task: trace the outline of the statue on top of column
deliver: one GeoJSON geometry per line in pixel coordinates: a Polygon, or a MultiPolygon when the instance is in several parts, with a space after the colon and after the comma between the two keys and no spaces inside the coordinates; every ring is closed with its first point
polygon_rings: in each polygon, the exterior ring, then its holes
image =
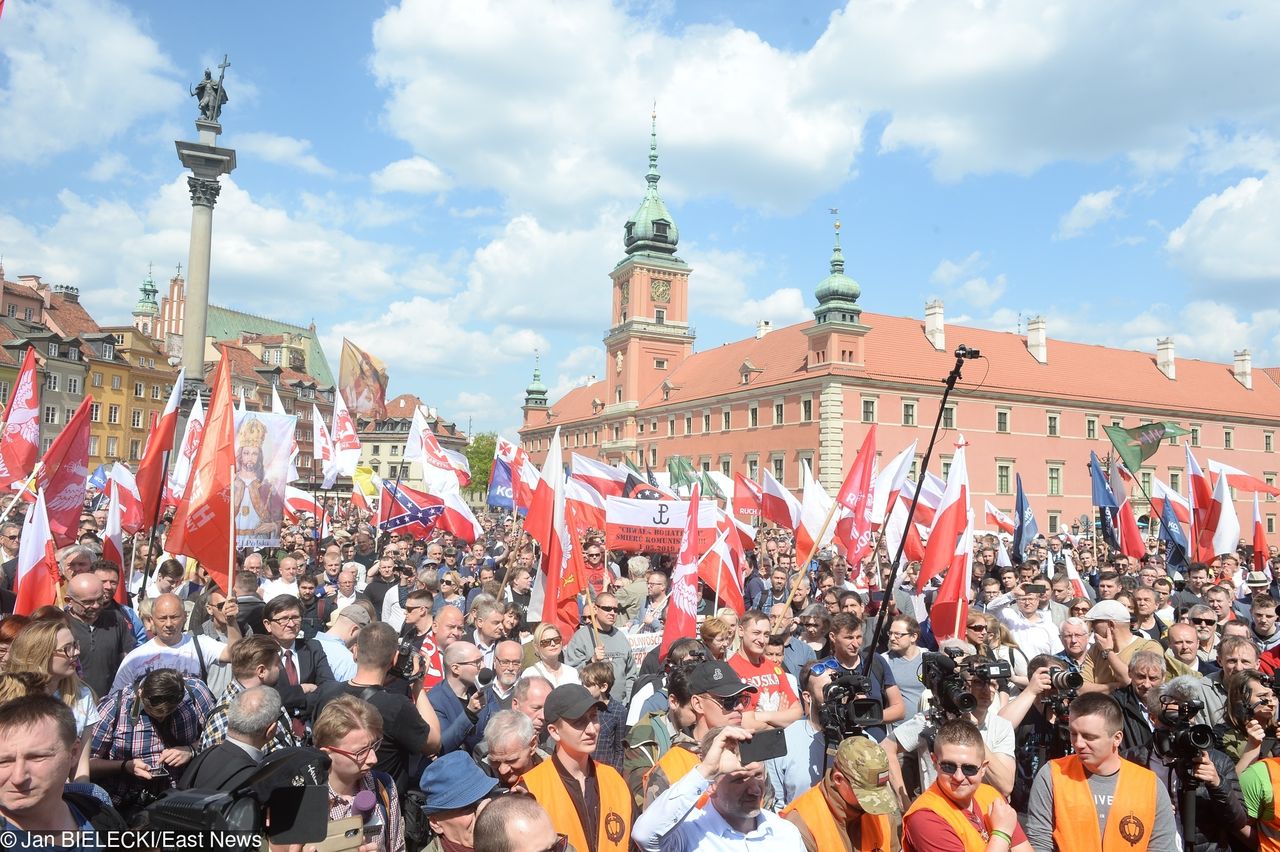
{"type": "Polygon", "coordinates": [[[200,112],[200,120],[215,122],[219,120],[222,107],[229,101],[224,86],[225,69],[230,66],[224,55],[224,61],[219,65],[220,75],[216,81],[212,79],[211,71],[206,69],[202,80],[197,83],[190,93],[193,97],[197,98],[200,112]]]}

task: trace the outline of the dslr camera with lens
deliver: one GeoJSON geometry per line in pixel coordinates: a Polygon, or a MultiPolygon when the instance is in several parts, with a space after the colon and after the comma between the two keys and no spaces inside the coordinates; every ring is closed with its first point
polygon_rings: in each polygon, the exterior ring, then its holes
{"type": "Polygon", "coordinates": [[[852,672],[842,672],[824,687],[822,705],[819,710],[819,716],[827,743],[838,743],[851,736],[863,735],[866,728],[883,725],[883,704],[878,700],[867,696],[871,689],[871,682],[866,676],[852,672]]]}

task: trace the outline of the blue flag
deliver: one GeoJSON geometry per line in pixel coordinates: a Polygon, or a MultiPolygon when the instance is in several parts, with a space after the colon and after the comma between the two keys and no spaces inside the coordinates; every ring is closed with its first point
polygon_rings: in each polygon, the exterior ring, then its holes
{"type": "Polygon", "coordinates": [[[88,485],[100,491],[106,490],[108,476],[105,466],[100,464],[89,477],[87,481],[88,485]]]}
{"type": "Polygon", "coordinates": [[[514,506],[513,495],[512,474],[510,464],[499,458],[495,458],[491,469],[487,501],[487,505],[511,510],[514,506]]]}
{"type": "Polygon", "coordinates": [[[1106,476],[1102,471],[1101,463],[1092,450],[1089,464],[1092,490],[1092,504],[1100,509],[1100,532],[1105,541],[1112,547],[1117,549],[1120,547],[1117,526],[1118,501],[1116,499],[1106,476]]]}
{"type": "Polygon", "coordinates": [[[1166,560],[1169,567],[1175,568],[1185,576],[1190,563],[1187,557],[1188,543],[1181,525],[1176,516],[1173,501],[1166,499],[1160,521],[1159,538],[1166,543],[1166,560]]]}
{"type": "Polygon", "coordinates": [[[1017,491],[1015,504],[1016,524],[1013,537],[1013,556],[1018,563],[1025,561],[1027,549],[1039,533],[1038,526],[1024,491],[1020,475],[1016,474],[1016,481],[1017,491]]]}

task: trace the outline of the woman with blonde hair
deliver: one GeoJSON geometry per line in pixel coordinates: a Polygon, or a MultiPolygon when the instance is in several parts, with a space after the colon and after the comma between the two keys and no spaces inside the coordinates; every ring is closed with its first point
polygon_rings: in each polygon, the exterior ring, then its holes
{"type": "Polygon", "coordinates": [[[730,657],[739,650],[741,645],[741,630],[739,613],[735,610],[727,606],[719,608],[714,615],[729,624],[732,629],[732,639],[728,653],[730,657]]]}
{"type": "Polygon", "coordinates": [[[718,617],[714,616],[705,620],[700,629],[700,638],[708,651],[709,659],[723,661],[728,658],[735,631],[726,621],[718,617]]]}
{"type": "Polygon", "coordinates": [[[77,666],[80,655],[80,647],[69,627],[56,620],[32,621],[17,636],[12,643],[5,671],[14,674],[26,672],[46,677],[45,690],[68,706],[75,716],[80,751],[74,780],[88,780],[89,758],[89,745],[100,717],[97,708],[97,700],[90,688],[79,679],[77,666]]]}
{"type": "Polygon", "coordinates": [[[405,852],[404,827],[395,784],[390,776],[373,768],[378,761],[377,754],[383,735],[383,720],[379,711],[370,703],[351,695],[341,695],[325,704],[313,726],[313,746],[328,754],[331,760],[328,782],[329,790],[329,821],[342,820],[356,815],[353,805],[358,794],[366,790],[374,795],[376,812],[384,827],[374,841],[379,852],[405,852]]]}
{"type": "Polygon", "coordinates": [[[540,676],[546,678],[554,687],[580,683],[580,676],[577,670],[563,663],[561,657],[564,645],[562,632],[556,624],[542,623],[534,631],[532,641],[532,649],[538,660],[523,671],[521,677],[540,676]]]}

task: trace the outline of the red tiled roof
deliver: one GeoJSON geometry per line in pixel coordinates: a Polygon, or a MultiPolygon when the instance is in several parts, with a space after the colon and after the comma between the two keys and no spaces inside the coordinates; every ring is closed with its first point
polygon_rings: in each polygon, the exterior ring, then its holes
{"type": "MultiPolygon", "coordinates": [[[[1168,380],[1157,367],[1154,353],[1048,339],[1046,364],[1040,364],[1028,351],[1024,335],[952,325],[945,326],[947,350],[936,351],[925,336],[920,319],[863,313],[862,322],[872,328],[865,336],[864,368],[830,364],[823,370],[805,372],[804,365],[809,343],[804,331],[815,324],[811,320],[778,329],[761,338],[752,337],[696,353],[677,365],[667,378],[672,388],[665,402],[659,385],[641,403],[642,410],[662,404],[676,405],[736,392],[753,393],[815,375],[831,374],[864,377],[867,381],[937,386],[954,365],[953,347],[961,343],[982,350],[985,360],[968,365],[961,387],[1026,397],[1049,397],[1063,401],[1123,400],[1131,405],[1162,410],[1233,416],[1274,416],[1280,409],[1280,368],[1255,368],[1272,380],[1253,382],[1253,390],[1244,388],[1233,376],[1232,365],[1177,357],[1176,380],[1168,380]],[[739,369],[748,359],[756,369],[748,386],[741,385],[739,369]]],[[[557,424],[593,418],[591,402],[605,391],[604,380],[573,390],[552,404],[557,424]]]]}
{"type": "Polygon", "coordinates": [[[52,296],[46,312],[46,320],[51,329],[64,337],[77,337],[82,335],[99,333],[101,329],[80,303],[67,299],[64,294],[55,292],[52,296]]]}
{"type": "Polygon", "coordinates": [[[250,351],[234,341],[220,341],[215,344],[217,348],[227,355],[233,377],[239,378],[258,385],[268,385],[271,383],[256,371],[269,367],[250,351]]]}
{"type": "Polygon", "coordinates": [[[388,419],[401,418],[405,419],[412,418],[414,412],[423,402],[414,394],[402,394],[386,402],[386,407],[388,419]]]}

